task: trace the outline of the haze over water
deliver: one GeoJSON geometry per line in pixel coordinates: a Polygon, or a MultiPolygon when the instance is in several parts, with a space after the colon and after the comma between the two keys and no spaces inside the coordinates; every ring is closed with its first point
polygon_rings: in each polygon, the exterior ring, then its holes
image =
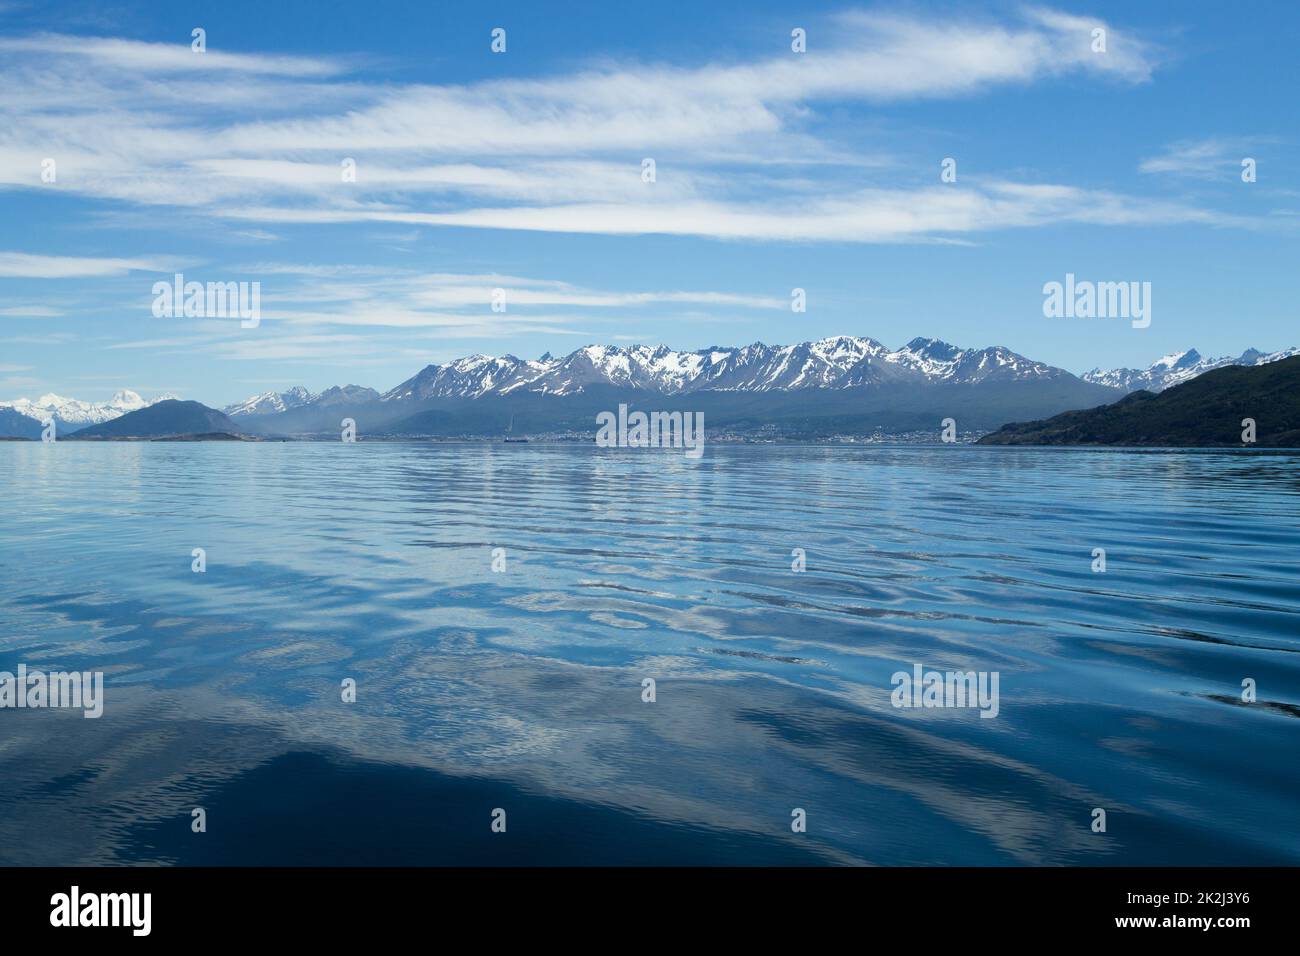
{"type": "Polygon", "coordinates": [[[1295,454],[897,446],[708,446],[699,461],[671,451],[553,445],[357,443],[6,443],[0,446],[0,488],[8,504],[0,532],[0,669],[104,670],[104,717],[86,721],[78,711],[0,709],[0,862],[11,863],[452,863],[1299,864],[1300,717],[1300,457],[1295,454]],[[890,675],[923,668],[1000,672],[1000,711],[895,709],[890,675]],[[791,809],[807,810],[808,833],[791,833],[791,809]],[[207,809],[208,832],[191,833],[192,808],[207,809]],[[492,809],[508,811],[507,833],[490,833],[492,809]],[[1108,810],[1107,833],[1090,831],[1094,807],[1108,810]],[[1241,703],[1242,679],[1257,681],[1258,702],[1241,703]],[[356,703],[340,700],[340,681],[357,680],[356,703]],[[207,572],[191,572],[192,549],[206,549],[207,572]],[[1107,573],[1092,573],[1092,550],[1106,549],[1107,573]],[[807,571],[791,572],[792,548],[806,550],[807,571]],[[657,701],[642,703],[643,678],[656,679],[657,701]],[[492,550],[506,550],[506,572],[492,572],[492,550]]]}

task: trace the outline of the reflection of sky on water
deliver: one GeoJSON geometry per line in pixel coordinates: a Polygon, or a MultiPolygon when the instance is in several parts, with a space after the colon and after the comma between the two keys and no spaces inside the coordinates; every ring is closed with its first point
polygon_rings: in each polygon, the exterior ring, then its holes
{"type": "Polygon", "coordinates": [[[0,484],[15,507],[0,531],[0,668],[104,669],[109,696],[102,720],[55,712],[0,712],[0,848],[6,862],[349,862],[371,835],[371,862],[542,862],[1293,863],[1300,855],[1293,813],[1296,674],[1297,476],[1294,456],[938,448],[711,447],[698,463],[677,455],[543,445],[77,445],[0,447],[0,484]],[[893,709],[889,675],[912,666],[1001,672],[1001,715],[893,709]],[[512,800],[511,851],[475,842],[495,799],[512,800]],[[1243,676],[1256,678],[1265,707],[1232,707],[1243,676]],[[189,834],[189,808],[210,807],[209,834],[189,834]],[[789,832],[794,806],[809,810],[809,834],[789,832]],[[1111,814],[1106,836],[1088,830],[1095,805],[1111,814]],[[1090,573],[1091,549],[1107,548],[1108,573],[1090,573]],[[208,573],[190,573],[191,548],[207,549],[208,573]],[[341,678],[358,679],[357,703],[339,701],[341,678]],[[507,573],[490,572],[490,550],[507,548],[507,573]],[[790,573],[791,548],[807,549],[808,571],[790,573]],[[658,680],[658,702],[640,702],[644,676],[658,680]],[[352,836],[310,838],[347,820],[352,836]]]}

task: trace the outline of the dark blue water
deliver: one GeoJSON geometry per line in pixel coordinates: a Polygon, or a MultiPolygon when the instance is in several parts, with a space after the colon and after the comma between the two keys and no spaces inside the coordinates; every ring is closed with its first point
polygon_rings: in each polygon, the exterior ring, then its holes
{"type": "Polygon", "coordinates": [[[79,444],[0,443],[0,669],[101,670],[107,675],[104,717],[91,721],[69,710],[0,710],[0,861],[7,863],[493,863],[1300,864],[1300,631],[1300,459],[1297,455],[950,447],[709,446],[698,462],[671,451],[501,444],[79,444]],[[996,719],[969,708],[895,709],[890,675],[919,663],[926,669],[998,672],[1001,692],[996,719]],[[191,832],[192,808],[207,810],[207,833],[191,832]],[[192,548],[206,549],[207,572],[191,572],[192,548]],[[791,832],[792,809],[807,811],[807,833],[791,832]],[[1094,807],[1107,810],[1106,833],[1091,831],[1094,807]],[[357,680],[356,702],[341,700],[342,679],[357,680]],[[506,810],[506,833],[491,832],[493,809],[506,810]],[[1093,548],[1106,549],[1106,573],[1093,573],[1093,548]],[[791,571],[793,548],[806,550],[807,570],[791,571]],[[645,677],[656,680],[656,702],[641,701],[645,677]],[[492,571],[492,549],[505,548],[505,572],[492,571]],[[1257,682],[1257,701],[1242,701],[1244,678],[1257,682]]]}

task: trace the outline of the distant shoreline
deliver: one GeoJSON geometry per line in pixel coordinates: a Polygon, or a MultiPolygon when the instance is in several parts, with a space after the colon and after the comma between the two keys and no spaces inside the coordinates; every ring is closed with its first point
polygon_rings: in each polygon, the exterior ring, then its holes
{"type": "MultiPolygon", "coordinates": [[[[1051,451],[1125,452],[1161,453],[1188,452],[1248,454],[1272,453],[1300,454],[1300,448],[1284,446],[1128,444],[1074,443],[987,443],[965,438],[954,443],[945,443],[932,438],[911,440],[893,438],[876,440],[833,440],[779,439],[763,440],[727,439],[709,440],[708,445],[743,447],[874,448],[943,448],[960,447],[995,452],[1002,449],[1051,451]]],[[[371,436],[352,443],[342,443],[337,436],[224,436],[196,435],[78,438],[73,435],[50,443],[107,444],[137,444],[160,443],[193,444],[400,444],[497,446],[590,447],[598,451],[617,451],[631,453],[654,452],[674,453],[680,449],[666,448],[598,448],[592,439],[531,439],[527,442],[504,442],[499,439],[474,437],[371,436]]],[[[0,436],[0,441],[31,444],[43,444],[40,439],[0,436]]]]}

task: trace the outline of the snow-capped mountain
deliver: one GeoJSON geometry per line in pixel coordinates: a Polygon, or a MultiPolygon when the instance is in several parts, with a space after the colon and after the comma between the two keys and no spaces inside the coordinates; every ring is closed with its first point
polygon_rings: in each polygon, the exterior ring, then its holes
{"type": "Polygon", "coordinates": [[[1253,366],[1266,364],[1300,354],[1300,348],[1293,347],[1270,353],[1263,353],[1252,348],[1236,357],[1228,356],[1206,359],[1193,349],[1164,356],[1145,369],[1120,369],[1108,370],[1094,369],[1080,376],[1083,380],[1131,391],[1141,389],[1157,392],[1189,380],[1211,370],[1230,365],[1253,366]]]}
{"type": "Polygon", "coordinates": [[[464,437],[513,434],[575,434],[588,429],[596,414],[624,401],[666,410],[693,410],[727,433],[806,438],[925,431],[946,417],[957,416],[966,430],[991,430],[1013,419],[1033,419],[1113,401],[1123,393],[999,347],[969,349],[921,337],[895,349],[866,336],[838,336],[790,345],[715,346],[688,352],[657,346],[589,345],[562,356],[543,355],[538,359],[477,355],[429,366],[381,396],[373,390],[350,386],[327,390],[310,403],[281,412],[236,417],[242,428],[263,435],[335,435],[345,417],[354,419],[363,433],[374,435],[464,437]]]}
{"type": "Polygon", "coordinates": [[[376,400],[380,397],[378,392],[371,388],[353,385],[331,387],[319,393],[314,393],[301,386],[295,386],[283,392],[266,392],[226,407],[222,410],[229,418],[272,415],[310,406],[323,407],[345,404],[362,404],[376,400]]]}
{"type": "Polygon", "coordinates": [[[349,384],[344,386],[334,386],[325,390],[318,395],[312,404],[321,407],[363,404],[377,400],[381,397],[378,392],[371,388],[349,384]]]}
{"type": "Polygon", "coordinates": [[[294,386],[283,392],[270,391],[252,396],[241,402],[230,405],[223,409],[224,413],[229,416],[269,414],[281,412],[308,404],[316,400],[320,396],[301,386],[294,386]]]}
{"type": "Polygon", "coordinates": [[[134,391],[122,390],[116,393],[109,402],[101,403],[86,402],[49,393],[34,400],[21,398],[5,403],[0,403],[0,407],[9,407],[21,414],[43,422],[52,417],[62,423],[82,427],[112,420],[130,412],[176,397],[169,392],[147,401],[134,391]]]}
{"type": "Polygon", "coordinates": [[[1067,372],[1025,358],[1004,348],[964,349],[933,339],[917,338],[895,351],[868,337],[842,336],[786,346],[770,346],[758,343],[742,347],[712,347],[690,352],[640,345],[626,347],[590,345],[557,359],[548,354],[537,360],[476,355],[441,365],[431,365],[382,396],[384,402],[419,401],[435,398],[476,398],[491,394],[506,395],[519,391],[560,396],[577,394],[594,384],[640,389],[666,395],[680,395],[700,390],[762,392],[812,388],[849,388],[874,384],[972,384],[985,381],[1044,380],[1070,376],[1067,372]]]}

